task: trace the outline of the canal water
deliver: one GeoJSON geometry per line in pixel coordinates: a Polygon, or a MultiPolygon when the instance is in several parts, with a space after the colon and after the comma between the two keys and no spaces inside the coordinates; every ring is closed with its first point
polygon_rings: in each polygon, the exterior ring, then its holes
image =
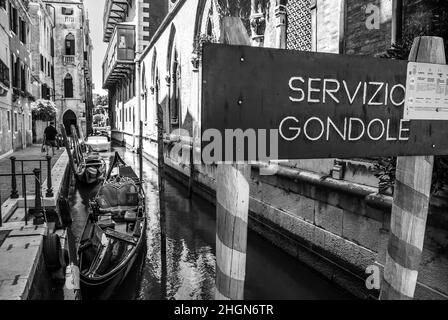
{"type": "MultiPolygon", "coordinates": [[[[143,252],[139,260],[124,283],[114,295],[114,299],[148,299],[205,300],[214,298],[215,261],[215,206],[195,195],[189,201],[186,188],[168,177],[165,182],[167,246],[166,268],[167,272],[166,283],[166,297],[161,288],[162,269],[160,251],[160,234],[158,200],[157,169],[145,160],[143,167],[148,218],[147,241],[146,252],[143,252]]],[[[351,297],[317,273],[282,251],[255,233],[249,230],[248,239],[246,280],[245,289],[245,299],[285,299],[289,300],[302,299],[350,299],[351,297]]],[[[98,187],[87,188],[75,185],[69,198],[73,222],[70,232],[75,241],[78,241],[87,218],[87,206],[90,198],[96,194],[98,187]]],[[[122,148],[115,148],[123,157],[126,162],[138,170],[138,161],[136,155],[122,148]]],[[[106,163],[114,153],[103,153],[106,163]]]]}

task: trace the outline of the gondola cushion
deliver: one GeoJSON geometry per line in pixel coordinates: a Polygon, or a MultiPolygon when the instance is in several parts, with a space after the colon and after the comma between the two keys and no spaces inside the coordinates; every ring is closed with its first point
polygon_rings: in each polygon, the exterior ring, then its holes
{"type": "Polygon", "coordinates": [[[139,203],[137,187],[133,182],[129,182],[124,184],[107,184],[103,186],[100,190],[98,194],[97,201],[101,213],[115,213],[129,211],[136,211],[139,203]]]}

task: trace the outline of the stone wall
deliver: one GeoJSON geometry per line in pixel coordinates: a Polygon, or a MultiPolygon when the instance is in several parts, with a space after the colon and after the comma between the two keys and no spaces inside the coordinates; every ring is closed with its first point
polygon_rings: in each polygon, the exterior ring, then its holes
{"type": "Polygon", "coordinates": [[[391,39],[392,0],[346,0],[346,10],[345,43],[345,53],[349,54],[370,55],[375,56],[385,52],[390,47],[391,39]],[[373,26],[368,23],[372,21],[368,18],[377,13],[380,18],[379,22],[377,26],[373,26]]]}

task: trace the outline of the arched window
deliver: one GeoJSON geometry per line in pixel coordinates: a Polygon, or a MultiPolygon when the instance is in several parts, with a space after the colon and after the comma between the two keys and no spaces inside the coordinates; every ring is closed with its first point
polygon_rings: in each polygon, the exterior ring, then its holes
{"type": "Polygon", "coordinates": [[[159,80],[157,64],[157,52],[155,47],[154,49],[151,68],[151,91],[153,95],[153,119],[154,125],[157,125],[157,113],[158,95],[159,85],[158,80],[159,80]]]}
{"type": "Polygon", "coordinates": [[[67,98],[73,98],[73,80],[71,75],[69,74],[67,74],[64,79],[64,97],[67,98]]]}
{"type": "Polygon", "coordinates": [[[213,29],[212,29],[213,27],[212,22],[210,18],[211,17],[208,17],[206,27],[206,32],[207,36],[212,37],[213,35],[213,29]]]}
{"type": "Polygon", "coordinates": [[[181,74],[180,65],[178,57],[178,53],[176,49],[174,50],[171,73],[171,92],[170,107],[171,115],[171,124],[175,125],[179,124],[180,112],[180,86],[181,74]]]}
{"type": "MultiPolygon", "coordinates": [[[[149,121],[148,120],[147,105],[147,94],[146,75],[146,67],[144,63],[143,62],[142,73],[141,85],[142,89],[144,102],[144,108],[145,122],[149,121]]],[[[139,99],[142,97],[138,97],[139,99]]]]}
{"type": "Polygon", "coordinates": [[[75,55],[75,38],[73,34],[71,33],[70,33],[66,36],[65,41],[65,55],[75,55]]]}

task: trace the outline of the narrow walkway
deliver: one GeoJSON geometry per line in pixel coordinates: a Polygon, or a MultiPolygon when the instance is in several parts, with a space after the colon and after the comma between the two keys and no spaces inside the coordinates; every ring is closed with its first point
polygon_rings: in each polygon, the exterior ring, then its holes
{"type": "MultiPolygon", "coordinates": [[[[14,156],[18,160],[26,159],[29,160],[46,160],[46,153],[41,151],[41,145],[33,145],[25,149],[17,151],[10,155],[10,156],[0,160],[0,174],[11,174],[11,163],[10,158],[14,156]]],[[[0,187],[1,205],[10,197],[11,191],[11,178],[0,177],[0,187]]],[[[40,168],[39,162],[25,162],[23,169],[25,173],[32,173],[35,168],[40,168]]],[[[33,177],[27,177],[26,184],[27,190],[27,194],[34,194],[34,181],[33,177]]],[[[61,149],[59,150],[55,149],[55,155],[52,159],[52,167],[53,167],[65,149],[61,149]]],[[[47,167],[46,163],[42,163],[41,174],[42,182],[46,180],[47,174],[47,167]]],[[[19,175],[17,178],[17,189],[20,195],[22,195],[22,179],[19,175]]],[[[16,163],[16,173],[21,173],[22,169],[20,163],[16,163]]]]}

